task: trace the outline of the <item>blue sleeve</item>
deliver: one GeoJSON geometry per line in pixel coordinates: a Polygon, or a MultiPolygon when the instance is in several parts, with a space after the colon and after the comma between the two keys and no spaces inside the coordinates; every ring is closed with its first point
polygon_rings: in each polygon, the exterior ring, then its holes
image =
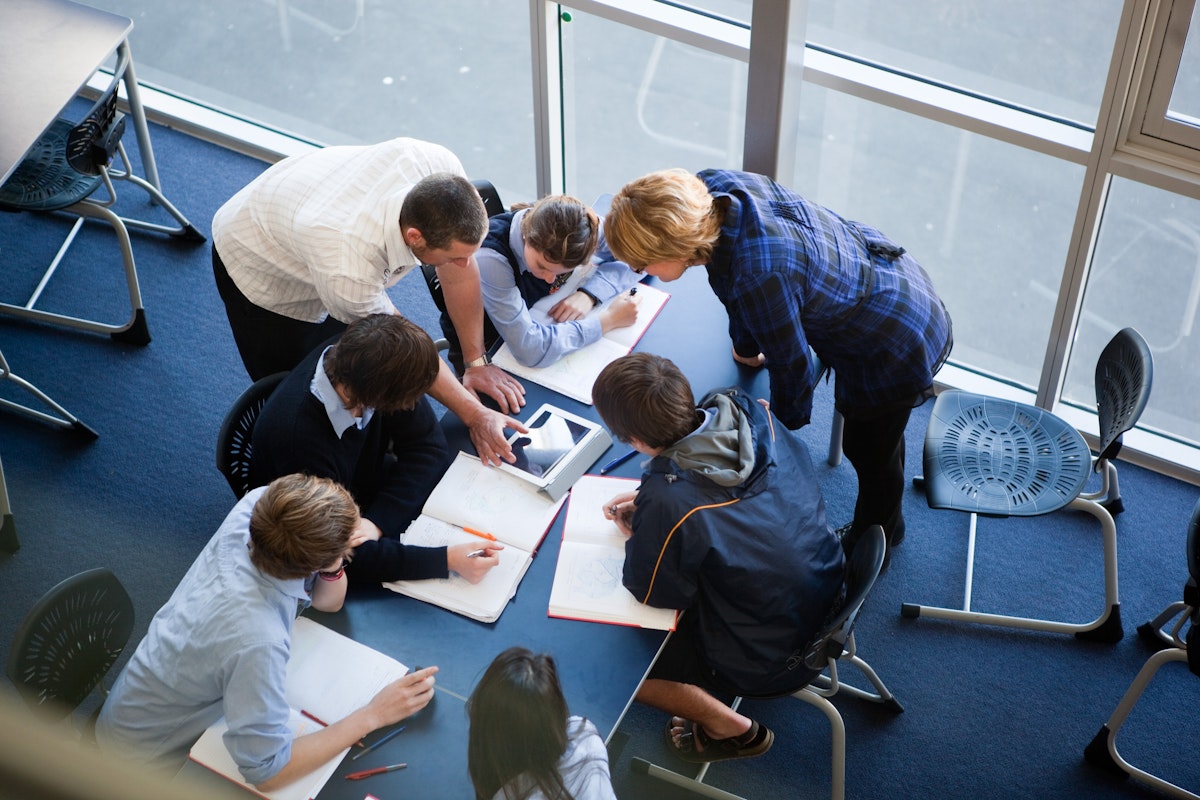
{"type": "Polygon", "coordinates": [[[555,363],[566,354],[598,340],[602,334],[599,319],[593,315],[578,321],[563,323],[535,320],[516,285],[511,266],[505,257],[492,250],[482,249],[475,255],[480,270],[484,307],[495,328],[512,352],[517,361],[527,366],[542,367],[555,363]]]}
{"type": "MultiPolygon", "coordinates": [[[[764,271],[742,285],[732,303],[727,306],[730,316],[730,331],[736,348],[740,336],[754,341],[766,358],[766,367],[770,374],[771,410],[788,428],[794,430],[808,423],[811,415],[812,383],[809,345],[801,321],[802,308],[798,294],[777,271],[764,271]]],[[[739,354],[747,355],[746,351],[738,350],[739,354]]]]}
{"type": "Polygon", "coordinates": [[[284,643],[268,643],[242,649],[226,666],[227,675],[222,703],[228,728],[222,740],[246,782],[256,785],[272,778],[290,762],[293,735],[288,723],[291,713],[285,694],[288,648],[284,643]]]}
{"type": "Polygon", "coordinates": [[[602,233],[592,261],[596,265],[593,272],[582,284],[601,304],[634,286],[644,277],[635,272],[624,262],[615,259],[602,233]]]}

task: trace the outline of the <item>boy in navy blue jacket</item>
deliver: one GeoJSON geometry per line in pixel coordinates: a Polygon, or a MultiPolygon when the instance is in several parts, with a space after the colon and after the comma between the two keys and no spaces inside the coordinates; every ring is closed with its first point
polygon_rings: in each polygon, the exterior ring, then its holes
{"type": "Polygon", "coordinates": [[[806,447],[772,417],[764,402],[752,400],[736,388],[709,393],[697,407],[688,381],[671,361],[651,354],[637,352],[611,363],[592,387],[595,406],[614,436],[650,458],[637,492],[620,495],[607,503],[604,511],[628,536],[623,582],[639,601],[654,606],[687,610],[636,699],[674,715],[665,730],[669,746],[682,760],[703,762],[760,755],[772,746],[772,731],[728,707],[711,693],[782,694],[805,685],[814,675],[804,664],[805,650],[841,598],[844,574],[843,549],[826,522],[824,505],[806,447]]]}

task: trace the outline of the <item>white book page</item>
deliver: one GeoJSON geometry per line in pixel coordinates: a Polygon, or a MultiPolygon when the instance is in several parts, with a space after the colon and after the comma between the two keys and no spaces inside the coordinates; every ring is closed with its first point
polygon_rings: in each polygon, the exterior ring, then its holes
{"type": "MultiPolygon", "coordinates": [[[[539,368],[527,367],[518,362],[506,344],[501,346],[492,362],[517,376],[523,377],[585,403],[591,403],[591,388],[600,372],[611,362],[629,353],[669,298],[669,293],[655,287],[639,284],[637,288],[639,300],[638,320],[631,326],[610,331],[596,342],[566,355],[554,364],[539,368]]],[[[537,319],[544,322],[549,319],[544,312],[555,303],[556,294],[538,301],[531,309],[537,319]]],[[[598,314],[606,307],[606,302],[589,313],[598,314]]]]}
{"type": "Polygon", "coordinates": [[[641,481],[633,479],[588,475],[583,475],[573,486],[570,493],[564,525],[564,541],[577,541],[605,545],[623,551],[626,537],[614,522],[605,518],[602,508],[617,495],[636,491],[641,481]]]}
{"type": "Polygon", "coordinates": [[[673,630],[677,613],[673,610],[656,608],[640,604],[621,583],[625,552],[610,546],[564,541],[560,552],[550,598],[550,615],[587,620],[633,625],[661,630],[673,630]]]}
{"type": "Polygon", "coordinates": [[[300,617],[294,622],[286,682],[286,695],[289,705],[299,711],[306,711],[327,724],[337,722],[368,703],[383,687],[406,674],[408,669],[397,660],[340,634],[307,617],[300,617]]]}
{"type": "MultiPolygon", "coordinates": [[[[494,535],[501,542],[531,552],[535,551],[558,512],[563,500],[553,501],[531,484],[497,469],[485,466],[476,458],[460,452],[423,506],[423,513],[460,527],[465,526],[494,535]]],[[[406,532],[402,540],[406,543],[415,543],[406,532]]]]}
{"type": "MultiPolygon", "coordinates": [[[[336,756],[313,772],[285,786],[270,792],[262,792],[243,779],[237,765],[224,744],[223,737],[228,727],[223,717],[207,729],[191,749],[188,757],[199,764],[243,786],[257,795],[272,800],[307,800],[315,796],[337,769],[349,748],[340,751],[336,756]]],[[[288,724],[295,738],[321,729],[317,723],[302,716],[296,709],[292,709],[288,724]]]]}
{"type": "MultiPolygon", "coordinates": [[[[496,620],[515,593],[520,581],[531,562],[531,553],[513,546],[507,544],[498,554],[499,564],[491,569],[479,583],[473,584],[452,571],[448,578],[398,581],[383,583],[386,588],[416,598],[481,621],[490,622],[496,620]]],[[[463,542],[477,543],[482,547],[489,543],[435,518],[423,515],[413,522],[402,537],[403,543],[421,546],[437,546],[457,544],[463,542]]]]}

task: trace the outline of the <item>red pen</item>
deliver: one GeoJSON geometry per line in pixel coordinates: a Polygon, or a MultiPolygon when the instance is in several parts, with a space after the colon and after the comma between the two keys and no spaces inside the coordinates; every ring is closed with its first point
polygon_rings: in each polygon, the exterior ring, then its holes
{"type": "MultiPolygon", "coordinates": [[[[315,715],[303,709],[299,711],[303,716],[315,722],[323,727],[329,727],[329,725],[315,715]]],[[[365,747],[365,743],[360,739],[355,745],[359,747],[365,747]]]]}
{"type": "Polygon", "coordinates": [[[407,767],[407,763],[401,763],[393,765],[375,768],[363,771],[347,774],[344,779],[351,780],[360,780],[375,775],[396,771],[407,767]]]}

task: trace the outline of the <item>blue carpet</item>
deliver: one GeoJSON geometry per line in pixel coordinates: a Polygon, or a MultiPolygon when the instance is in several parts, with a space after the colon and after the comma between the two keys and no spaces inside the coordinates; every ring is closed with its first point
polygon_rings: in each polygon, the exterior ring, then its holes
{"type": "MultiPolygon", "coordinates": [[[[1120,480],[1128,511],[1118,518],[1124,640],[1116,645],[1091,644],[1060,636],[900,618],[901,602],[955,605],[960,601],[968,519],[960,513],[930,510],[915,490],[906,499],[908,536],[865,607],[857,629],[860,654],[871,663],[907,710],[899,716],[850,697],[835,698],[848,728],[847,787],[849,797],[1049,798],[1061,797],[1126,798],[1150,794],[1133,783],[1116,781],[1082,762],[1082,753],[1148,655],[1133,629],[1182,595],[1186,523],[1197,494],[1196,488],[1123,464],[1120,480]]],[[[14,556],[0,556],[0,576],[9,598],[0,625],[0,657],[5,658],[18,619],[46,589],[71,574],[98,565],[109,565],[132,592],[138,617],[134,642],[232,504],[233,497],[214,465],[214,441],[224,410],[247,384],[210,273],[209,246],[171,242],[161,235],[133,233],[152,343],[144,348],[119,344],[101,336],[0,318],[0,347],[15,372],[38,385],[101,434],[93,443],[11,413],[0,413],[0,450],[22,547],[14,556]]],[[[1031,520],[980,520],[975,607],[1031,615],[1053,612],[1079,622],[1099,614],[1102,596],[1100,537],[1092,517],[1066,512],[1031,520]]],[[[713,766],[708,782],[753,798],[824,797],[829,793],[829,723],[812,707],[790,699],[745,704],[744,711],[776,730],[776,745],[762,758],[713,766]]],[[[1181,664],[1164,670],[1127,725],[1120,743],[1127,758],[1192,790],[1200,790],[1200,763],[1183,755],[1200,734],[1195,708],[1200,684],[1181,664]]],[[[153,129],[154,142],[166,193],[206,236],[213,211],[265,165],[162,128],[153,129]]],[[[58,308],[88,306],[103,319],[124,319],[120,262],[111,232],[96,224],[83,233],[46,294],[45,305],[58,308]]],[[[1,214],[0,219],[1,297],[21,303],[37,281],[35,266],[48,262],[63,226],[44,217],[1,214]]],[[[629,770],[632,755],[672,765],[661,739],[664,714],[635,705],[616,737],[613,770],[619,796],[627,799],[683,796],[629,770]]],[[[818,470],[834,524],[848,520],[856,489],[852,469],[821,464],[818,470]]],[[[436,316],[420,278],[408,278],[392,291],[397,305],[435,334],[436,316]]],[[[815,454],[824,454],[829,433],[830,390],[821,387],[812,425],[800,432],[815,454]]],[[[909,469],[916,472],[929,406],[916,410],[908,432],[909,469]]],[[[122,206],[153,214],[136,193],[126,189],[122,206]]],[[[0,381],[0,396],[26,401],[26,396],[0,381]]]]}

